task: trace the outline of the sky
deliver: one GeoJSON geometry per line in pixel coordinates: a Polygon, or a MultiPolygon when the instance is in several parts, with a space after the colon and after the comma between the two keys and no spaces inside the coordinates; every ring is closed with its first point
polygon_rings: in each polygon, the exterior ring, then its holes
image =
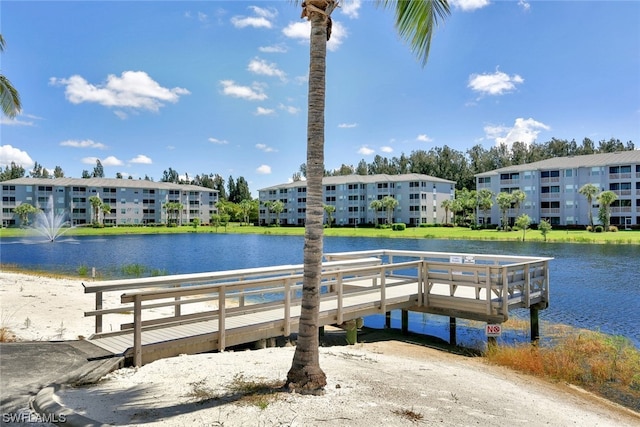
{"type": "MultiPolygon", "coordinates": [[[[160,178],[170,167],[184,177],[214,173],[227,179],[244,177],[255,197],[259,189],[288,182],[306,160],[307,90],[309,55],[309,24],[300,17],[301,7],[289,1],[3,1],[0,5],[1,32],[7,45],[0,57],[0,70],[20,92],[23,110],[14,120],[0,118],[0,167],[14,162],[30,171],[36,161],[50,171],[59,165],[67,177],[81,177],[83,169],[91,172],[100,159],[106,177],[160,178]]],[[[499,143],[545,143],[553,138],[597,141],[615,138],[640,146],[640,1],[525,1],[451,0],[451,15],[438,23],[425,67],[394,28],[394,10],[377,7],[373,1],[345,0],[333,15],[333,32],[328,45],[325,126],[325,169],[373,161],[376,155],[390,158],[445,145],[463,152],[480,143],[486,150],[499,143]]]]}

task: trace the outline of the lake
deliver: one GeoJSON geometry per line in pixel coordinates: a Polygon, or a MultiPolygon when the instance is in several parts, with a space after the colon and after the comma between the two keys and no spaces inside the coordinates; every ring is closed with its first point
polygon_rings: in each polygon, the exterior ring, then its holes
{"type": "MultiPolygon", "coordinates": [[[[388,249],[554,257],[550,264],[550,307],[540,312],[540,319],[627,337],[640,349],[640,246],[632,245],[522,242],[470,241],[415,239],[325,237],[324,252],[388,249]]],[[[12,264],[22,268],[76,274],[80,268],[96,268],[99,278],[122,278],[122,266],[138,264],[146,269],[146,273],[176,274],[225,270],[273,265],[302,263],[304,238],[300,236],[288,236],[188,233],[165,235],[130,235],[98,237],[63,237],[53,243],[43,242],[42,238],[16,239],[0,238],[0,261],[4,264],[12,264]]],[[[410,330],[432,334],[448,339],[448,319],[440,316],[427,316],[417,313],[410,318],[410,330]]],[[[468,330],[466,338],[464,329],[459,335],[459,340],[484,340],[483,336],[473,336],[478,331],[468,330]]],[[[373,316],[364,323],[370,326],[382,325],[382,316],[373,316]]],[[[522,310],[518,315],[528,319],[528,310],[522,310]]],[[[395,314],[391,325],[400,324],[395,314]]]]}

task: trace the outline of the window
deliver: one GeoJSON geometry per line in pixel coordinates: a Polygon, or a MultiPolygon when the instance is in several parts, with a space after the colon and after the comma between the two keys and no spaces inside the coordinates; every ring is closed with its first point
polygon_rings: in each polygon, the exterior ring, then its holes
{"type": "Polygon", "coordinates": [[[568,169],[564,171],[565,175],[565,177],[572,177],[573,175],[573,171],[572,169],[568,169]]]}
{"type": "Polygon", "coordinates": [[[559,177],[559,170],[553,170],[551,171],[542,171],[541,174],[541,178],[548,178],[559,177]]]}
{"type": "Polygon", "coordinates": [[[491,177],[482,177],[478,178],[478,183],[481,184],[487,184],[487,185],[491,183],[491,177]]]}

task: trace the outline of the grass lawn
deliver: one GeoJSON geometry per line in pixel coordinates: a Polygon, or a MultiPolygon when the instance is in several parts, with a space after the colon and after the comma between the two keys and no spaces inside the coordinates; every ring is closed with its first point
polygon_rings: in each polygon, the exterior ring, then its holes
{"type": "MultiPolygon", "coordinates": [[[[325,236],[389,238],[411,238],[467,240],[522,241],[532,241],[543,242],[544,238],[540,232],[535,230],[519,231],[474,230],[464,227],[417,227],[407,228],[402,231],[394,231],[390,229],[360,228],[325,228],[325,236]]],[[[304,235],[304,227],[278,227],[242,226],[236,222],[224,227],[197,226],[166,227],[162,226],[152,227],[108,227],[104,228],[76,227],[65,232],[64,236],[83,236],[137,234],[205,233],[269,234],[274,235],[304,235]]],[[[546,237],[546,242],[616,244],[640,244],[640,231],[626,231],[594,233],[583,230],[551,230],[546,237]]],[[[33,230],[14,228],[0,229],[0,238],[7,237],[24,237],[35,234],[33,230]]]]}

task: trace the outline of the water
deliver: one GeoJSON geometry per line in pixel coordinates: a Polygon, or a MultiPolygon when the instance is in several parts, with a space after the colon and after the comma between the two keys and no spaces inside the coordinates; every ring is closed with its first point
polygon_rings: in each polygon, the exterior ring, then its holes
{"type": "MultiPolygon", "coordinates": [[[[608,245],[524,242],[460,241],[417,239],[355,238],[325,238],[324,252],[335,252],[380,249],[394,249],[491,254],[543,256],[556,258],[550,263],[551,293],[550,307],[540,312],[540,319],[629,337],[636,346],[640,348],[640,245],[608,245]]],[[[15,239],[0,239],[0,261],[4,264],[13,264],[25,269],[65,272],[75,274],[83,267],[88,268],[95,267],[101,278],[122,277],[122,265],[138,264],[146,268],[147,272],[158,271],[164,274],[191,273],[284,264],[298,264],[303,262],[303,236],[284,236],[187,233],[172,235],[148,235],[60,238],[53,244],[41,244],[43,238],[15,239]]],[[[448,340],[447,318],[432,316],[427,319],[417,313],[411,320],[410,329],[421,332],[439,322],[438,335],[448,340]]],[[[378,324],[383,321],[382,317],[373,316],[366,325],[378,324]]],[[[399,319],[395,317],[391,324],[395,326],[399,319]]],[[[521,315],[528,319],[528,309],[521,315]]]]}

